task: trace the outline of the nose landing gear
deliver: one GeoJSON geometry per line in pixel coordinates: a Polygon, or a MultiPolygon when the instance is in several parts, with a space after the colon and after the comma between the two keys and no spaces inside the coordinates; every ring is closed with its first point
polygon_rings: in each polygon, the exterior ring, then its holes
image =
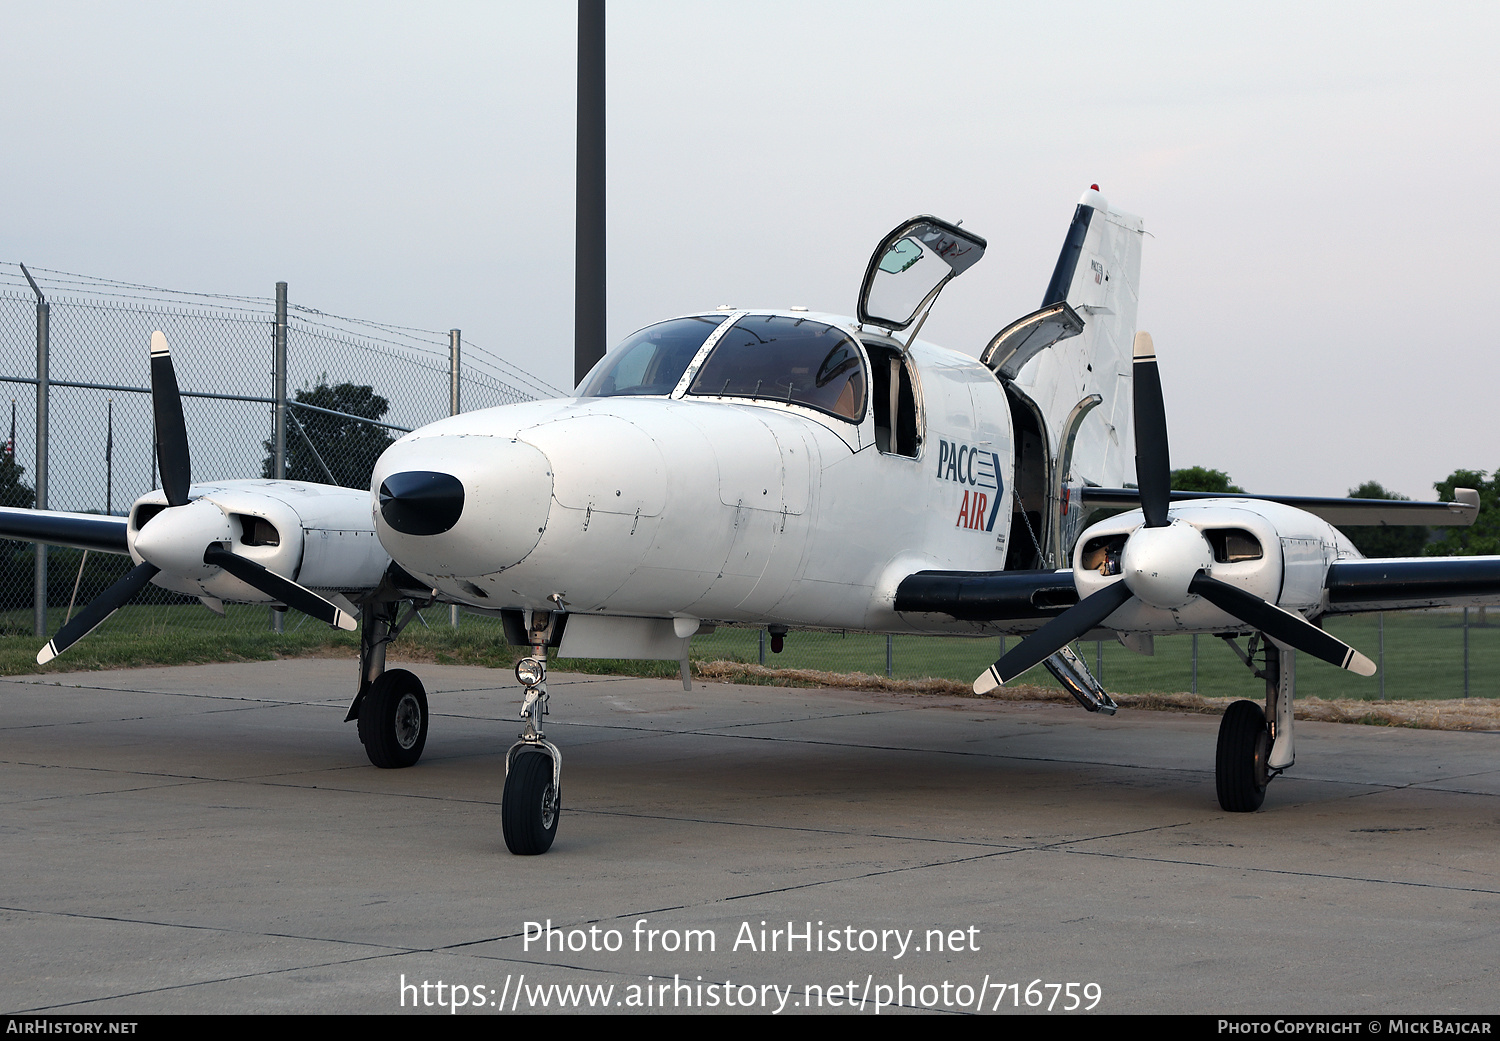
{"type": "Polygon", "coordinates": [[[505,783],[502,798],[502,830],[507,849],[515,855],[537,855],[549,851],[556,834],[561,806],[560,789],[561,751],[545,739],[541,720],[547,713],[548,696],[545,678],[547,634],[550,619],[545,612],[535,612],[530,629],[532,655],[516,665],[516,677],[526,688],[520,715],[526,722],[517,740],[507,752],[505,783]]]}

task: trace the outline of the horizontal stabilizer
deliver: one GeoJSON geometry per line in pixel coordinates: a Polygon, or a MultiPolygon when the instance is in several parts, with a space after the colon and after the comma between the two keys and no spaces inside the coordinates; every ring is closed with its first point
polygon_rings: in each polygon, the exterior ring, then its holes
{"type": "MultiPolygon", "coordinates": [[[[1457,489],[1458,502],[1309,497],[1180,491],[1170,491],[1172,502],[1190,502],[1202,500],[1244,500],[1277,502],[1308,512],[1337,527],[1378,526],[1389,525],[1468,526],[1473,524],[1478,512],[1477,494],[1471,499],[1464,494],[1468,489],[1457,489]]],[[[1140,506],[1139,489],[1084,487],[1081,492],[1085,508],[1129,509],[1140,506]]]]}

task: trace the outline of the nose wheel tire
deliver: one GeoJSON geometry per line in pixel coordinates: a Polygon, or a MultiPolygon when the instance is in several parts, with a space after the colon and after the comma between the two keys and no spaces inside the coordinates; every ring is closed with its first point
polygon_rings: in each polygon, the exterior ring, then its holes
{"type": "Polygon", "coordinates": [[[1219,731],[1216,760],[1216,781],[1218,800],[1223,810],[1230,812],[1252,812],[1260,808],[1271,776],[1268,765],[1271,742],[1264,713],[1259,705],[1252,701],[1242,700],[1233,703],[1223,717],[1219,731]]]}
{"type": "Polygon", "coordinates": [[[429,714],[425,691],[419,679],[407,670],[389,670],[375,680],[361,702],[358,719],[359,736],[373,765],[382,769],[410,767],[421,758],[428,732],[429,714]]]}
{"type": "Polygon", "coordinates": [[[538,855],[546,852],[552,844],[556,834],[560,812],[560,797],[554,786],[553,762],[548,754],[537,752],[522,752],[515,757],[506,777],[502,801],[502,826],[505,843],[510,852],[517,855],[538,855]]]}

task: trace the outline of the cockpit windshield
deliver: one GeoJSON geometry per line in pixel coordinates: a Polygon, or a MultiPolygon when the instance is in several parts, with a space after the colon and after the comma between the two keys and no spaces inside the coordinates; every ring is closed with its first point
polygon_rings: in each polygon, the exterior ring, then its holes
{"type": "Polygon", "coordinates": [[[676,319],[650,326],[633,334],[603,358],[585,378],[578,393],[580,397],[599,397],[625,395],[671,395],[689,364],[710,335],[728,316],[710,315],[676,319]]]}
{"type": "Polygon", "coordinates": [[[716,344],[687,392],[691,395],[713,397],[742,397],[783,401],[807,406],[842,419],[857,422],[865,415],[866,379],[860,347],[849,335],[834,327],[802,318],[751,314],[739,320],[716,344]]]}

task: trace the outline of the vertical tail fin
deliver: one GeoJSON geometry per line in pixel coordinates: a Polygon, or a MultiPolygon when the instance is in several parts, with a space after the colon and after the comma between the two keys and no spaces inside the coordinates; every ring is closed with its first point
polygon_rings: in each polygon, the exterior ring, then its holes
{"type": "Polygon", "coordinates": [[[1031,487],[1025,509],[1039,513],[1047,547],[1039,562],[1030,565],[1020,555],[1006,565],[1020,567],[1063,564],[1085,516],[1078,490],[1085,484],[1122,487],[1134,477],[1134,440],[1132,418],[1132,348],[1136,322],[1143,227],[1139,217],[1112,210],[1095,185],[1082,194],[1039,310],[1017,320],[997,333],[980,357],[1005,385],[1012,399],[1012,420],[1017,426],[1015,488],[1031,487]],[[1023,426],[1032,436],[1020,436],[1023,426]]]}
{"type": "Polygon", "coordinates": [[[1080,198],[1042,304],[1067,303],[1085,323],[1082,332],[1039,354],[1017,374],[1014,384],[1036,403],[1049,425],[1055,448],[1070,434],[1062,428],[1077,404],[1093,393],[1103,399],[1081,420],[1073,446],[1070,480],[1119,488],[1133,479],[1134,448],[1131,419],[1132,345],[1136,324],[1143,229],[1141,218],[1112,209],[1095,186],[1080,198]]]}

